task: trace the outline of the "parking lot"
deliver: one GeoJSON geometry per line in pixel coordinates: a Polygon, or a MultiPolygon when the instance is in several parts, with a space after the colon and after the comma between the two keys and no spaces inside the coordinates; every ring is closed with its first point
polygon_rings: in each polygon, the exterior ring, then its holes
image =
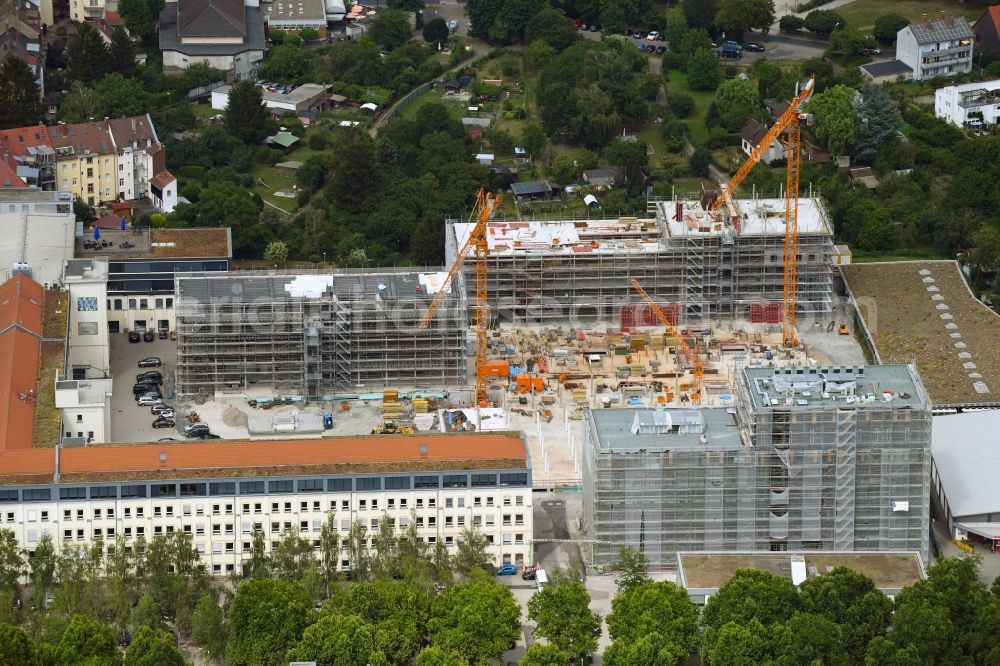
{"type": "Polygon", "coordinates": [[[154,441],[167,437],[183,440],[183,436],[173,429],[154,429],[151,425],[154,419],[149,407],[138,407],[131,391],[138,373],[157,369],[163,374],[164,382],[162,391],[166,404],[173,404],[173,379],[176,357],[176,342],[169,340],[155,339],[151,342],[128,343],[127,333],[111,334],[110,352],[113,381],[112,408],[112,442],[131,442],[154,441]],[[164,364],[159,368],[138,368],[137,364],[140,359],[154,356],[160,357],[164,364]]]}

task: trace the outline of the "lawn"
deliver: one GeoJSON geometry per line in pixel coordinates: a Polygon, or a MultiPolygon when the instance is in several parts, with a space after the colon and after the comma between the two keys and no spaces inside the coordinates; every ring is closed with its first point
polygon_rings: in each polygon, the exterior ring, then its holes
{"type": "Polygon", "coordinates": [[[871,29],[878,17],[891,13],[899,14],[913,22],[921,21],[924,13],[930,18],[939,16],[943,10],[946,16],[963,16],[971,21],[980,17],[985,9],[984,5],[957,3],[952,0],[858,0],[833,10],[840,15],[852,26],[859,29],[871,29]]]}
{"type": "Polygon", "coordinates": [[[443,91],[432,89],[419,96],[400,112],[400,117],[411,120],[415,119],[420,108],[428,104],[435,103],[444,103],[450,113],[454,118],[459,119],[463,117],[467,111],[468,103],[455,100],[445,100],[443,91]]]}
{"type": "Polygon", "coordinates": [[[693,144],[697,146],[705,142],[708,137],[708,130],[704,123],[705,116],[710,105],[714,99],[714,91],[692,91],[688,85],[686,75],[682,72],[675,70],[668,70],[666,89],[668,95],[674,93],[688,93],[694,100],[694,107],[686,119],[689,135],[693,144]]]}

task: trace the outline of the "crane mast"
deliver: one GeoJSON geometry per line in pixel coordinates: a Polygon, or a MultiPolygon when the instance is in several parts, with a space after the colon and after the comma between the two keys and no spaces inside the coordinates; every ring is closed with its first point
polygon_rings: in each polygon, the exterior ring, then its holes
{"type": "Polygon", "coordinates": [[[635,278],[630,278],[630,283],[643,298],[654,314],[665,328],[667,333],[675,338],[690,366],[694,377],[692,397],[699,396],[701,388],[701,381],[704,371],[704,366],[699,356],[685,341],[678,330],[670,322],[659,306],[635,278]]]}

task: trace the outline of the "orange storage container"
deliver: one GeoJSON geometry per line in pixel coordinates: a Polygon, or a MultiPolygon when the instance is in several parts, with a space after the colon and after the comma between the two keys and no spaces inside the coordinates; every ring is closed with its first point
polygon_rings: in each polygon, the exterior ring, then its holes
{"type": "Polygon", "coordinates": [[[482,366],[482,370],[485,376],[492,377],[507,378],[509,375],[509,363],[504,360],[488,360],[482,366]]]}

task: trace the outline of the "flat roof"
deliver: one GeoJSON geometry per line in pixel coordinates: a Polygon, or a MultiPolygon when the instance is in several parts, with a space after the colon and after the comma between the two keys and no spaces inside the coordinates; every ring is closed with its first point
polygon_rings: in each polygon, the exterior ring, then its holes
{"type": "Polygon", "coordinates": [[[1000,89],[1000,79],[981,81],[940,87],[934,92],[949,91],[953,91],[960,94],[964,92],[981,90],[990,91],[1000,89]]]}
{"type": "Polygon", "coordinates": [[[681,409],[592,409],[589,414],[597,434],[595,445],[598,453],[619,453],[645,451],[685,450],[702,448],[716,450],[735,450],[742,447],[734,409],[725,408],[681,409]]]}
{"type": "Polygon", "coordinates": [[[964,405],[1000,405],[1000,316],[973,296],[956,261],[912,261],[844,265],[839,267],[854,298],[861,306],[861,314],[872,337],[879,362],[887,363],[905,361],[915,364],[935,406],[964,405]]]}
{"type": "Polygon", "coordinates": [[[116,230],[101,231],[102,240],[111,242],[111,247],[91,249],[84,247],[83,242],[90,239],[90,234],[76,240],[76,256],[101,255],[108,255],[117,260],[159,258],[232,258],[231,233],[229,227],[209,228],[148,229],[132,228],[123,232],[116,230]],[[121,247],[124,242],[133,246],[128,248],[121,247]]]}
{"type": "MultiPolygon", "coordinates": [[[[740,216],[739,235],[779,235],[783,237],[785,232],[785,200],[781,198],[760,198],[748,199],[734,198],[733,202],[740,216]]],[[[705,235],[717,235],[723,232],[721,225],[715,224],[697,200],[680,200],[676,201],[658,201],[657,208],[660,218],[666,221],[669,235],[681,237],[705,235]],[[681,219],[677,219],[677,203],[682,204],[681,219]]],[[[798,204],[798,234],[817,234],[832,235],[832,229],[821,206],[816,198],[800,197],[798,204]]]]}
{"type": "MultiPolygon", "coordinates": [[[[319,96],[326,94],[331,86],[311,83],[307,83],[296,87],[289,93],[270,92],[261,86],[262,99],[266,102],[291,104],[297,106],[305,102],[310,101],[319,96]]],[[[233,86],[227,85],[218,87],[212,91],[214,93],[225,94],[227,98],[233,86]]]]}
{"type": "Polygon", "coordinates": [[[923,407],[930,410],[929,400],[917,374],[908,365],[883,365],[879,366],[835,366],[808,368],[785,367],[781,368],[747,367],[743,371],[743,377],[748,387],[751,401],[756,411],[779,407],[805,410],[820,407],[843,407],[851,405],[866,409],[892,409],[904,407],[923,407]]]}
{"type": "Polygon", "coordinates": [[[690,590],[713,592],[730,580],[738,569],[755,568],[792,579],[792,558],[797,556],[804,557],[807,579],[824,575],[837,566],[845,566],[872,579],[876,587],[882,590],[898,590],[925,578],[923,564],[917,552],[902,551],[875,553],[850,552],[834,553],[796,552],[789,551],[781,553],[762,552],[742,553],[712,553],[690,552],[678,553],[678,583],[690,590]]]}
{"type": "Polygon", "coordinates": [[[326,21],[326,13],[323,0],[273,0],[265,6],[265,12],[268,22],[281,21],[295,22],[300,21],[326,21]]]}
{"type": "MultiPolygon", "coordinates": [[[[309,439],[97,445],[77,448],[62,448],[59,453],[59,481],[77,483],[111,481],[321,474],[404,472],[426,470],[528,469],[528,452],[520,433],[505,433],[384,435],[309,439]]],[[[0,478],[9,483],[44,483],[52,481],[55,469],[55,454],[50,448],[7,452],[0,456],[0,478]]]]}
{"type": "Polygon", "coordinates": [[[912,72],[912,68],[901,61],[895,60],[888,60],[890,61],[867,63],[859,67],[873,77],[877,77],[906,74],[912,72]]]}
{"type": "Polygon", "coordinates": [[[932,420],[932,455],[949,508],[955,518],[1000,512],[1000,440],[995,433],[1000,432],[1000,410],[985,410],[934,416],[932,420]]]}
{"type": "Polygon", "coordinates": [[[68,192],[50,191],[46,191],[36,188],[17,187],[19,188],[0,188],[0,203],[16,202],[20,203],[27,202],[72,202],[73,198],[72,194],[68,192]]]}

